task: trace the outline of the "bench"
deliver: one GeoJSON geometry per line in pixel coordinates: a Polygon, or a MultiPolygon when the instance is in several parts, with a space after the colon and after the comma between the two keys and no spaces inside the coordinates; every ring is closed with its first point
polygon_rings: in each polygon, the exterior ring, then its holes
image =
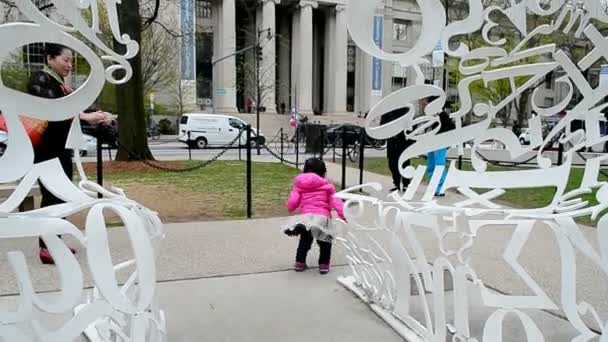
{"type": "MultiPolygon", "coordinates": [[[[29,211],[35,209],[35,204],[34,200],[35,196],[40,196],[41,194],[38,184],[34,185],[25,199],[19,207],[19,211],[22,212],[29,211]]],[[[17,186],[17,184],[4,184],[0,186],[0,201],[7,199],[13,193],[17,186]]]]}

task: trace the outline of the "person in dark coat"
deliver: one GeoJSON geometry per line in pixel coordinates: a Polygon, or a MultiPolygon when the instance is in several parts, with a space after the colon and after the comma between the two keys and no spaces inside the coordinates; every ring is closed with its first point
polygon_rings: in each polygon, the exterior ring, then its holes
{"type": "MultiPolygon", "coordinates": [[[[403,130],[397,135],[387,140],[387,156],[389,168],[392,175],[394,188],[390,191],[402,191],[409,186],[410,180],[401,176],[399,165],[399,159],[402,153],[415,142],[412,140],[407,139],[403,130]]],[[[380,124],[383,125],[387,124],[396,120],[407,114],[408,109],[402,108],[403,109],[398,109],[383,115],[380,124]]],[[[408,159],[403,166],[406,167],[410,165],[410,161],[408,159]]]]}
{"type": "MultiPolygon", "coordinates": [[[[45,44],[45,53],[47,64],[42,70],[33,74],[28,87],[28,94],[49,99],[57,99],[67,96],[73,91],[66,81],[72,70],[73,52],[67,47],[56,44],[45,44]]],[[[67,177],[71,180],[73,176],[72,151],[66,149],[67,138],[71,127],[71,119],[62,121],[50,121],[42,134],[40,143],[35,149],[35,162],[39,163],[58,158],[67,177]]],[[[80,114],[80,119],[85,121],[92,125],[96,125],[111,122],[111,116],[106,113],[96,111],[80,114]]],[[[40,183],[40,188],[42,196],[41,208],[64,203],[40,183]]],[[[55,264],[43,240],[39,238],[40,256],[41,262],[45,264],[55,264]]]]}

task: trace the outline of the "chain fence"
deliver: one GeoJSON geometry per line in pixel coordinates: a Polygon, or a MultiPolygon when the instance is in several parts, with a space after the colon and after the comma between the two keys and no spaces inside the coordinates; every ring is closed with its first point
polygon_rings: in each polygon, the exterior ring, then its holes
{"type": "Polygon", "coordinates": [[[180,139],[187,137],[187,134],[183,134],[183,135],[173,138],[169,140],[164,141],[160,141],[152,142],[148,141],[148,145],[151,146],[159,146],[177,142],[180,142],[180,139]]]}
{"type": "Polygon", "coordinates": [[[201,162],[194,166],[183,168],[173,168],[161,165],[152,161],[140,159],[138,155],[131,150],[124,144],[122,144],[117,138],[117,142],[119,149],[125,150],[134,161],[140,162],[152,168],[163,171],[168,172],[179,173],[183,173],[190,172],[201,169],[212,164],[224,155],[238,142],[240,146],[240,140],[244,131],[246,131],[241,129],[236,137],[231,142],[224,146],[220,147],[221,151],[211,159],[201,162]]]}
{"type": "Polygon", "coordinates": [[[299,163],[293,162],[285,158],[285,155],[282,156],[278,153],[274,151],[267,145],[263,145],[262,147],[272,156],[283,163],[294,166],[297,168],[299,163]]]}

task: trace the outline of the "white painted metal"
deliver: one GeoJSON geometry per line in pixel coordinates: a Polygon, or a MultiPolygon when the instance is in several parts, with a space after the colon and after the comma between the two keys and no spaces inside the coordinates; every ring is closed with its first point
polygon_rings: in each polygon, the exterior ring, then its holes
{"type": "MultiPolygon", "coordinates": [[[[460,72],[463,76],[458,87],[460,110],[450,115],[456,122],[457,130],[439,134],[437,115],[445,104],[447,96],[442,89],[417,80],[417,84],[397,91],[383,99],[370,111],[367,121],[367,131],[372,138],[385,139],[404,131],[415,143],[402,154],[400,162],[446,147],[457,147],[468,141],[475,141],[471,155],[474,171],[462,171],[450,165],[444,188],[458,192],[468,199],[452,205],[440,205],[433,197],[418,189],[425,169],[410,167],[400,169],[403,176],[414,180],[404,195],[392,194],[387,198],[361,195],[356,187],[338,194],[347,204],[346,215],[348,223],[336,224],[337,240],[346,250],[352,274],[338,281],[351,289],[406,339],[443,342],[452,334],[452,341],[502,341],[502,331],[507,315],[521,322],[528,341],[545,341],[542,329],[529,314],[528,310],[560,310],[578,334],[572,341],[608,340],[606,320],[593,305],[577,297],[576,266],[584,257],[604,275],[608,275],[608,217],[599,215],[608,207],[608,183],[599,179],[600,164],[607,157],[600,155],[587,160],[584,179],[579,189],[566,190],[576,150],[608,142],[608,137],[600,134],[601,111],[608,106],[602,102],[608,94],[608,86],[591,87],[582,73],[608,55],[608,41],[595,26],[596,21],[608,22],[597,1],[538,0],[514,1],[506,8],[484,7],[480,0],[469,0],[469,12],[467,18],[444,25],[444,8],[439,0],[418,0],[424,23],[419,41],[411,51],[403,54],[382,51],[373,43],[372,18],[379,1],[351,0],[348,8],[349,28],[352,38],[360,48],[372,56],[418,70],[440,39],[446,54],[461,60],[460,72]],[[580,100],[559,122],[547,137],[543,137],[539,118],[531,119],[530,145],[523,146],[510,130],[490,127],[497,113],[527,89],[532,89],[551,72],[562,76],[557,81],[569,86],[567,97],[550,109],[533,102],[540,117],[557,117],[573,99],[575,86],[582,94],[580,100]],[[496,248],[504,249],[503,260],[529,289],[525,295],[500,294],[487,289],[471,264],[470,254],[482,229],[504,229],[513,230],[512,238],[496,248]],[[532,232],[539,226],[549,227],[559,247],[561,280],[560,298],[551,298],[543,287],[518,261],[532,232]],[[487,164],[474,153],[486,141],[496,141],[505,145],[513,161],[537,149],[537,169],[494,172],[487,171],[487,164]],[[528,209],[511,209],[495,201],[509,189],[535,188],[553,186],[556,190],[553,201],[544,207],[528,209]],[[530,39],[541,35],[546,38],[557,30],[589,40],[595,47],[578,62],[551,42],[537,47],[526,45],[530,39]],[[511,80],[513,94],[501,103],[477,103],[468,88],[473,81],[483,81],[487,87],[492,87],[492,82],[501,79],[511,80]],[[504,13],[525,38],[512,49],[505,38],[493,36],[490,31],[498,25],[492,20],[494,11],[504,13]],[[485,307],[493,310],[479,336],[471,336],[469,296],[479,295],[485,307]],[[543,153],[543,147],[555,137],[571,143],[564,153],[564,164],[555,166],[543,153]],[[597,241],[588,241],[574,219],[588,214],[597,220],[597,241]],[[421,232],[433,234],[440,252],[439,257],[428,257],[419,239],[421,232]],[[405,107],[411,110],[401,119],[379,127],[378,119],[391,110],[405,107]],[[446,271],[454,290],[454,315],[448,315],[445,291],[446,271]],[[531,29],[526,20],[532,14],[548,17],[553,14],[558,20],[531,29]],[[473,49],[463,41],[463,36],[471,34],[481,35],[485,46],[473,49]],[[578,119],[585,120],[586,131],[569,132],[570,123],[578,119]],[[596,190],[597,205],[581,200],[580,195],[596,190]],[[424,113],[417,113],[418,104],[431,97],[438,97],[424,108],[424,113]],[[414,316],[411,311],[414,300],[421,303],[423,311],[414,316]],[[475,115],[478,119],[467,125],[463,119],[465,115],[475,115]],[[460,238],[458,245],[445,243],[450,236],[460,238]],[[517,85],[514,78],[527,77],[527,83],[517,85]],[[587,323],[591,317],[595,323],[595,330],[587,323]],[[415,289],[428,296],[413,295],[415,289]],[[484,194],[475,189],[491,189],[484,194]],[[583,18],[578,25],[576,14],[583,18]]],[[[367,184],[373,194],[380,184],[367,184]]]]}
{"type": "Polygon", "coordinates": [[[96,100],[107,80],[116,84],[127,82],[133,73],[128,60],[138,53],[138,44],[120,31],[116,8],[118,0],[105,0],[103,6],[115,40],[126,46],[126,53],[122,56],[103,43],[99,36],[100,6],[96,0],[75,1],[69,0],[53,0],[56,13],[66,21],[57,23],[40,12],[30,0],[16,0],[15,5],[30,22],[16,22],[0,25],[0,36],[4,38],[0,48],[0,63],[8,61],[9,54],[27,44],[42,42],[58,43],[69,47],[85,58],[91,67],[89,75],[83,86],[65,98],[53,100],[45,99],[12,90],[0,83],[0,103],[10,132],[5,153],[0,158],[0,184],[17,181],[18,185],[10,197],[0,204],[0,239],[9,239],[42,236],[54,258],[61,283],[60,292],[50,301],[35,292],[23,251],[13,251],[8,254],[8,260],[20,285],[17,309],[0,306],[0,340],[15,342],[38,341],[72,341],[84,332],[91,340],[101,342],[136,341],[160,342],[165,340],[165,317],[158,305],[156,290],[156,262],[160,243],[164,236],[163,226],[156,213],[131,200],[119,189],[105,189],[87,179],[82,167],[78,152],[84,142],[78,120],[74,120],[66,147],[75,150],[75,158],[81,181],[75,185],[65,176],[57,159],[35,165],[33,148],[17,116],[25,113],[34,118],[52,121],[72,119],[96,100]],[[110,212],[119,216],[130,238],[134,259],[117,265],[112,261],[104,214],[110,212]],[[15,213],[16,209],[38,180],[66,203],[29,212],[15,213]],[[83,290],[83,270],[63,241],[58,238],[58,234],[71,235],[80,243],[80,248],[87,257],[87,266],[94,282],[94,289],[85,301],[83,290]],[[38,312],[65,317],[73,314],[73,318],[50,330],[43,322],[37,320],[38,312]],[[63,218],[78,212],[87,212],[86,226],[83,232],[63,218]],[[130,272],[130,277],[123,286],[118,283],[116,275],[118,271],[130,272]],[[116,80],[115,73],[120,70],[124,71],[125,77],[116,80]],[[90,25],[83,14],[90,9],[90,25]],[[103,194],[104,199],[96,199],[99,193],[103,194]],[[92,46],[103,55],[98,55],[92,46]]]}

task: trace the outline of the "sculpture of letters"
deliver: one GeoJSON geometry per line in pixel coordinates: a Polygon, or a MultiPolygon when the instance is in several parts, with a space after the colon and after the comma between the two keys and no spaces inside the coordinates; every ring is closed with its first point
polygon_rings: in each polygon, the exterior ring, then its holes
{"type": "MultiPolygon", "coordinates": [[[[128,61],[138,53],[139,48],[137,43],[121,33],[118,23],[116,0],[105,0],[102,5],[95,0],[53,0],[55,12],[66,21],[59,23],[43,15],[30,0],[18,0],[14,3],[29,22],[14,22],[0,25],[0,35],[3,39],[0,45],[0,61],[4,63],[9,59],[9,54],[28,44],[42,42],[55,43],[70,47],[90,64],[90,73],[83,86],[65,98],[52,100],[35,97],[9,88],[0,82],[0,100],[2,111],[10,132],[7,151],[0,159],[0,184],[18,182],[16,189],[8,199],[0,203],[0,239],[9,239],[42,236],[54,258],[62,286],[56,296],[45,296],[36,293],[23,252],[14,250],[8,254],[8,260],[18,281],[20,293],[14,307],[0,306],[0,340],[14,342],[45,341],[49,342],[72,341],[83,333],[92,341],[146,341],[159,342],[165,340],[165,321],[163,312],[158,308],[156,286],[156,261],[160,242],[164,236],[162,224],[156,214],[128,198],[120,189],[107,190],[88,180],[76,152],[76,162],[80,180],[76,186],[65,175],[57,159],[35,165],[33,148],[18,116],[25,113],[33,118],[47,120],[65,120],[74,118],[96,100],[107,80],[115,84],[127,83],[133,72],[128,61]],[[129,236],[134,257],[131,261],[113,265],[103,212],[116,214],[122,221],[129,236]],[[19,213],[14,212],[38,180],[58,197],[64,200],[65,204],[19,213]],[[73,236],[81,245],[94,285],[92,292],[83,302],[83,270],[65,244],[58,238],[60,234],[73,236]],[[126,47],[126,54],[118,54],[99,39],[100,11],[104,7],[115,40],[126,47]],[[87,211],[86,228],[82,232],[63,218],[82,211],[87,211]],[[43,320],[37,320],[40,314],[72,317],[57,328],[49,328],[43,320]],[[128,279],[123,285],[118,284],[117,271],[130,272],[128,279]],[[91,14],[87,21],[82,15],[85,11],[91,14]],[[116,79],[117,70],[125,77],[116,79]]],[[[66,147],[78,151],[83,142],[79,120],[74,119],[66,147]]]]}
{"type": "MultiPolygon", "coordinates": [[[[528,341],[544,341],[546,334],[529,313],[530,309],[556,312],[566,318],[576,334],[571,341],[608,341],[608,316],[581,298],[577,283],[577,264],[583,261],[593,266],[605,283],[608,272],[608,217],[600,215],[608,208],[608,183],[599,179],[600,166],[608,155],[597,155],[586,161],[582,183],[576,190],[566,190],[573,159],[578,150],[608,141],[608,136],[602,136],[599,129],[607,103],[608,85],[591,86],[583,75],[589,68],[608,57],[608,40],[593,23],[608,23],[601,1],[538,0],[504,1],[506,8],[491,6],[481,0],[468,0],[468,14],[464,19],[446,24],[445,10],[441,0],[417,0],[423,19],[420,36],[415,46],[405,53],[384,52],[374,43],[371,22],[380,0],[351,0],[348,9],[349,30],[352,38],[363,51],[377,58],[413,68],[418,76],[415,85],[399,90],[381,100],[369,113],[366,124],[367,133],[375,139],[387,139],[403,131],[416,142],[401,155],[400,166],[407,160],[444,147],[461,147],[465,142],[474,141],[471,155],[474,171],[461,171],[451,164],[443,189],[454,189],[462,200],[452,205],[440,205],[433,197],[444,167],[437,169],[426,190],[420,187],[426,168],[401,167],[401,173],[412,181],[404,195],[392,194],[387,199],[364,195],[351,189],[337,195],[347,201],[347,224],[342,224],[337,239],[347,250],[352,275],[340,278],[340,282],[355,292],[408,340],[444,342],[451,333],[452,341],[502,341],[506,317],[517,320],[528,341]],[[558,75],[557,82],[566,86],[566,97],[550,109],[534,103],[536,89],[532,96],[532,108],[539,115],[529,119],[532,136],[530,146],[523,146],[510,130],[490,127],[497,113],[524,92],[542,82],[549,73],[558,75]],[[527,295],[503,295],[486,287],[473,267],[470,255],[482,230],[512,230],[511,238],[491,247],[504,252],[501,261],[527,289],[527,295]],[[463,76],[458,84],[459,110],[451,114],[457,129],[438,134],[438,115],[446,102],[446,93],[441,88],[426,84],[420,66],[429,62],[427,58],[439,42],[448,56],[460,59],[459,73],[463,76]],[[532,276],[518,261],[531,235],[538,232],[540,226],[555,243],[559,289],[550,297],[541,280],[532,276]],[[498,141],[505,145],[513,161],[531,151],[537,154],[537,167],[533,169],[489,172],[486,163],[475,152],[488,140],[498,141]],[[554,199],[544,207],[529,209],[511,209],[496,201],[507,189],[550,187],[556,188],[554,199]],[[546,42],[558,30],[583,40],[594,47],[581,59],[575,60],[553,43],[528,47],[528,41],[541,35],[546,42]],[[500,103],[476,103],[469,89],[472,82],[483,81],[486,87],[492,87],[492,81],[510,79],[512,95],[500,103]],[[498,25],[492,19],[497,12],[510,20],[521,36],[521,43],[507,49],[507,41],[491,31],[498,25]],[[483,307],[490,312],[481,332],[472,337],[470,300],[474,295],[480,298],[483,307]],[[563,165],[555,165],[545,152],[545,145],[556,138],[567,146],[563,165]],[[543,137],[541,119],[561,114],[571,103],[576,103],[547,136],[543,137]],[[410,108],[406,115],[388,124],[378,125],[379,117],[397,108],[410,108]],[[583,216],[591,216],[597,223],[597,229],[590,238],[574,220],[583,216]],[[437,255],[432,257],[419,238],[421,230],[434,238],[437,255]],[[473,49],[464,42],[463,35],[480,34],[486,46],[473,49]],[[543,25],[530,29],[527,19],[531,15],[554,18],[543,25]],[[575,120],[584,120],[586,129],[570,132],[570,124],[575,120]],[[432,100],[418,116],[417,103],[432,96],[432,100]],[[579,198],[594,191],[597,204],[579,198]],[[453,288],[453,300],[448,303],[447,287],[453,288]],[[467,114],[475,117],[468,126],[463,119],[467,114]],[[581,93],[580,99],[573,101],[575,87],[581,93]],[[528,80],[519,86],[514,80],[521,78],[528,80]],[[447,243],[450,237],[456,237],[456,245],[447,243]],[[483,193],[474,189],[491,189],[483,193]]],[[[362,187],[372,193],[380,190],[380,184],[367,184],[362,187]]]]}

